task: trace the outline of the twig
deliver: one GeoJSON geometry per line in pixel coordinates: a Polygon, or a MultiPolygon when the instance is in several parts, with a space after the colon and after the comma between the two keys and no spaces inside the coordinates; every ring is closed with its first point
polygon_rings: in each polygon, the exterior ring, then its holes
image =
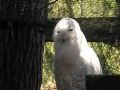
{"type": "Polygon", "coordinates": [[[59,0],[55,0],[52,2],[48,3],[48,5],[54,4],[54,3],[58,1],[59,0]]]}

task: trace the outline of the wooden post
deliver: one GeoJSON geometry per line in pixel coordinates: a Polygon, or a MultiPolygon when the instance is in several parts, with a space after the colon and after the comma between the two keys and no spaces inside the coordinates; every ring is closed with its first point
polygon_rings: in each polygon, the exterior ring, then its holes
{"type": "Polygon", "coordinates": [[[120,90],[120,83],[119,85],[120,79],[120,75],[87,75],[86,78],[86,86],[87,90],[120,90]]]}
{"type": "Polygon", "coordinates": [[[48,0],[40,0],[40,2],[37,1],[39,0],[31,0],[33,1],[27,0],[20,0],[22,1],[9,0],[3,1],[5,0],[1,0],[2,3],[0,3],[0,12],[2,12],[0,15],[0,90],[40,90],[40,87],[42,79],[42,67],[41,69],[42,64],[43,50],[45,39],[45,27],[44,27],[41,25],[38,26],[34,24],[35,25],[31,25],[31,23],[34,23],[38,22],[44,24],[46,23],[47,15],[47,9],[46,2],[47,4],[48,0]],[[44,9],[43,7],[44,5],[44,9]]]}

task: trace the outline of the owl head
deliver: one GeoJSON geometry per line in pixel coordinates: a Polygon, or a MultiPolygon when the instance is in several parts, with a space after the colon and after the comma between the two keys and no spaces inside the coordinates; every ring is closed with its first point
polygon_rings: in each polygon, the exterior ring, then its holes
{"type": "Polygon", "coordinates": [[[54,42],[63,42],[73,40],[77,40],[78,42],[81,38],[81,30],[79,25],[78,22],[71,18],[67,18],[69,17],[65,18],[62,18],[56,25],[54,29],[53,38],[54,42]]]}

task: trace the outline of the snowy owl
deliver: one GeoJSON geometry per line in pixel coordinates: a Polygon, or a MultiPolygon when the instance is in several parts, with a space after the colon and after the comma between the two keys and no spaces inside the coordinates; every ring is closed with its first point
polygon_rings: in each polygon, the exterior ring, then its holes
{"type": "Polygon", "coordinates": [[[67,17],[60,20],[56,25],[54,29],[53,36],[55,52],[55,53],[54,72],[57,89],[58,90],[86,90],[85,75],[88,74],[102,74],[102,71],[99,60],[96,54],[93,50],[93,49],[88,46],[87,41],[82,31],[81,30],[79,25],[78,22],[71,18],[69,18],[67,17]]]}

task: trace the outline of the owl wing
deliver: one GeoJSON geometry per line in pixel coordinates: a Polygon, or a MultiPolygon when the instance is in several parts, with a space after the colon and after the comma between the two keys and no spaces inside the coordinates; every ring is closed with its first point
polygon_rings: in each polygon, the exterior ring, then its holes
{"type": "Polygon", "coordinates": [[[87,74],[102,74],[102,71],[100,63],[98,58],[96,54],[92,48],[88,46],[86,47],[85,47],[81,54],[81,56],[84,61],[86,65],[87,70],[87,74]]]}

